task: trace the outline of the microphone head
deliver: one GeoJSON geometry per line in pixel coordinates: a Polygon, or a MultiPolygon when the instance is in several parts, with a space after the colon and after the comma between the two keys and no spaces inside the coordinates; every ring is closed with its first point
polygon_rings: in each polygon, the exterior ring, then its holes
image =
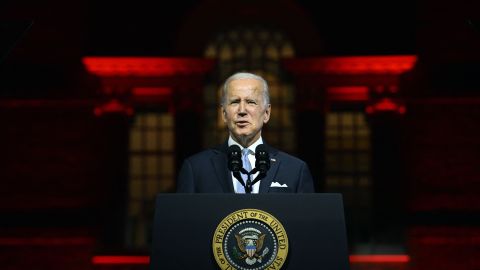
{"type": "Polygon", "coordinates": [[[243,164],[241,156],[241,150],[239,146],[237,145],[230,145],[227,151],[228,161],[228,169],[232,171],[233,172],[240,172],[240,171],[243,166],[243,164]]]}
{"type": "Polygon", "coordinates": [[[269,154],[265,145],[264,144],[260,144],[256,147],[255,151],[255,155],[256,159],[255,166],[258,170],[261,173],[265,174],[270,168],[270,159],[269,154]]]}

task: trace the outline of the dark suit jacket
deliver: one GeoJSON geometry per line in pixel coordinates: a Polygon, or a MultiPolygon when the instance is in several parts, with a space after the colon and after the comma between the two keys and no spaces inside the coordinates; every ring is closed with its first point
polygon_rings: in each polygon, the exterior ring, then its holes
{"type": "MultiPolygon", "coordinates": [[[[233,193],[234,189],[232,181],[232,175],[227,166],[227,154],[228,144],[225,143],[215,148],[209,149],[201,152],[190,157],[185,160],[180,171],[177,186],[177,193],[233,193]]],[[[271,162],[271,166],[267,173],[266,177],[260,181],[259,193],[276,192],[285,192],[289,193],[302,192],[314,192],[313,179],[306,163],[299,159],[269,146],[265,145],[270,155],[271,162]],[[285,184],[289,187],[271,187],[271,182],[277,182],[281,185],[285,184]]]]}

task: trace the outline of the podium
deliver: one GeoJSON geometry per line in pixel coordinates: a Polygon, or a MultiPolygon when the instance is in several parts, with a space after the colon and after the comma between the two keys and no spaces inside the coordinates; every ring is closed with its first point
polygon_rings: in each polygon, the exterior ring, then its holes
{"type": "Polygon", "coordinates": [[[156,199],[150,267],[151,270],[167,269],[305,269],[344,270],[349,269],[348,253],[343,205],[341,194],[331,193],[291,194],[280,194],[159,194],[156,199]]]}

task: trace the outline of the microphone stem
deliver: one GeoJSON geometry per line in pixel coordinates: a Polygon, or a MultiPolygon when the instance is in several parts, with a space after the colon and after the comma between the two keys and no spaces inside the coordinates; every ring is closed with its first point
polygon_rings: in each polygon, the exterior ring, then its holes
{"type": "Polygon", "coordinates": [[[238,180],[236,181],[239,181],[242,186],[243,187],[244,187],[246,193],[250,193],[251,192],[247,192],[247,188],[240,174],[240,172],[233,172],[233,176],[238,180]]]}
{"type": "Polygon", "coordinates": [[[248,174],[247,172],[247,180],[245,189],[246,193],[251,193],[252,191],[251,175],[250,171],[248,174]]]}
{"type": "Polygon", "coordinates": [[[253,181],[251,179],[251,175],[257,171],[259,171],[255,169],[250,172],[247,172],[247,182],[244,186],[246,193],[251,193],[253,189],[253,185],[254,185],[266,176],[266,173],[262,172],[261,172],[257,175],[253,181]]]}
{"type": "Polygon", "coordinates": [[[260,172],[257,176],[252,182],[251,184],[252,186],[262,179],[266,176],[266,173],[260,172]]]}
{"type": "Polygon", "coordinates": [[[253,189],[253,185],[254,185],[266,176],[266,173],[260,171],[259,174],[258,174],[252,182],[251,177],[252,175],[259,171],[256,167],[251,171],[249,172],[242,168],[241,171],[242,174],[246,174],[247,175],[247,179],[246,184],[244,182],[240,174],[240,172],[234,172],[233,174],[235,178],[239,181],[244,188],[245,189],[245,193],[249,194],[251,193],[253,189]]]}

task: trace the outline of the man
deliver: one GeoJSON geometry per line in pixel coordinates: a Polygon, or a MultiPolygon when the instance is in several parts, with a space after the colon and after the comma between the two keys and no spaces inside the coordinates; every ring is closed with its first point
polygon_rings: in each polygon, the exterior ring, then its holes
{"type": "MultiPolygon", "coordinates": [[[[225,143],[215,148],[206,150],[190,157],[185,160],[180,172],[177,187],[177,192],[194,193],[245,193],[244,187],[228,168],[228,147],[232,145],[238,145],[248,160],[244,159],[243,163],[244,167],[250,165],[248,171],[255,166],[255,150],[257,146],[264,143],[261,134],[263,125],[269,121],[271,109],[267,82],[261,77],[250,73],[236,73],[225,81],[222,91],[221,107],[223,120],[226,124],[229,131],[229,138],[225,143]]],[[[283,192],[314,192],[312,177],[306,163],[299,159],[264,144],[270,155],[270,168],[267,172],[265,177],[252,186],[252,193],[283,192]]],[[[258,176],[258,172],[252,175],[252,180],[258,176]]]]}

